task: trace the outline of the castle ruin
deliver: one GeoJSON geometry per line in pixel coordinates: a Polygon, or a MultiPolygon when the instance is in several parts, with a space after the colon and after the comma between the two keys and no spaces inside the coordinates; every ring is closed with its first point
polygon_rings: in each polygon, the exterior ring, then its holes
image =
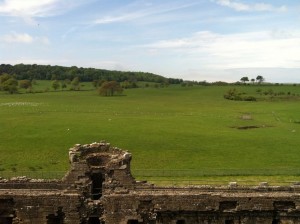
{"type": "Polygon", "coordinates": [[[111,146],[107,143],[95,143],[84,145],[76,145],[68,151],[71,167],[69,171],[62,180],[37,180],[21,177],[6,179],[0,178],[0,224],[117,224],[232,224],[300,224],[300,186],[296,184],[289,186],[269,186],[265,183],[255,187],[243,187],[233,183],[226,186],[159,187],[145,182],[136,181],[131,174],[130,168],[131,154],[127,152],[111,146]]]}

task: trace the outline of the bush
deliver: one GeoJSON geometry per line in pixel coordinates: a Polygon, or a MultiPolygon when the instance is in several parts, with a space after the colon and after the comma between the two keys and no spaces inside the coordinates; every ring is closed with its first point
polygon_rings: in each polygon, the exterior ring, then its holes
{"type": "Polygon", "coordinates": [[[224,93],[224,98],[229,100],[242,101],[256,101],[256,98],[252,96],[242,96],[242,95],[246,94],[242,92],[238,92],[235,88],[233,89],[229,89],[225,95],[224,93]]]}
{"type": "Polygon", "coordinates": [[[256,101],[256,98],[252,96],[246,96],[242,98],[244,99],[242,100],[247,101],[256,101]]]}
{"type": "Polygon", "coordinates": [[[186,87],[187,85],[187,83],[183,82],[181,84],[182,87],[186,87]]]}

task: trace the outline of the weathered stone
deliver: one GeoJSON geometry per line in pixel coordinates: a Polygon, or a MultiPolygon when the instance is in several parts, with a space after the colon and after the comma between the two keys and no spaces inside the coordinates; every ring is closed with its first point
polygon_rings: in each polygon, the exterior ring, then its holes
{"type": "Polygon", "coordinates": [[[193,186],[177,188],[173,187],[157,187],[144,181],[135,181],[131,174],[130,169],[131,153],[115,148],[104,142],[96,143],[83,145],[77,144],[69,150],[69,155],[71,166],[69,171],[62,180],[54,180],[32,179],[25,177],[14,177],[9,180],[0,178],[0,224],[20,224],[25,223],[52,224],[56,223],[77,224],[93,223],[118,224],[142,223],[147,224],[191,224],[201,223],[210,224],[252,224],[256,223],[265,224],[287,223],[292,224],[300,223],[300,192],[299,185],[270,187],[265,181],[257,187],[246,187],[240,186],[235,182],[230,182],[228,186],[193,186]]]}
{"type": "Polygon", "coordinates": [[[229,184],[229,188],[236,188],[238,186],[237,182],[230,182],[229,184]]]}
{"type": "Polygon", "coordinates": [[[259,187],[268,187],[269,186],[268,182],[261,182],[259,185],[259,187]]]}

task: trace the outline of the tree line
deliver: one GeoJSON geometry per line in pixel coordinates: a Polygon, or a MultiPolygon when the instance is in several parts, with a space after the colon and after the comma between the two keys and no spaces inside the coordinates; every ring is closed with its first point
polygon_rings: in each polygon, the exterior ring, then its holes
{"type": "Polygon", "coordinates": [[[265,81],[265,78],[263,76],[259,75],[256,77],[256,79],[253,78],[249,80],[250,79],[246,76],[243,77],[239,80],[244,83],[251,81],[254,85],[255,81],[260,84],[265,81]]]}
{"type": "Polygon", "coordinates": [[[78,77],[81,82],[91,82],[95,80],[101,80],[122,82],[126,81],[133,82],[141,81],[150,82],[163,83],[176,84],[180,84],[184,80],[173,78],[167,78],[156,74],[145,72],[119,71],[101,69],[89,68],[85,68],[73,66],[71,67],[45,65],[29,64],[19,64],[15,65],[5,64],[0,64],[0,75],[5,73],[12,76],[18,80],[72,80],[77,77],[78,77]]]}
{"type": "MultiPolygon", "coordinates": [[[[27,92],[32,93],[32,87],[36,84],[36,80],[18,80],[12,75],[5,73],[3,73],[0,77],[0,91],[5,91],[11,94],[16,93],[18,93],[19,88],[21,88],[27,90],[27,92]]],[[[122,94],[123,90],[123,88],[118,81],[108,81],[102,80],[102,82],[98,81],[96,86],[93,82],[93,86],[97,89],[99,94],[103,96],[111,96],[118,95],[122,94]]],[[[59,89],[60,87],[62,90],[68,87],[66,86],[69,85],[71,90],[75,91],[79,91],[81,85],[78,77],[75,77],[72,81],[70,80],[54,80],[51,82],[51,86],[55,91],[59,89]]],[[[48,91],[48,89],[44,91],[48,91]]]]}
{"type": "MultiPolygon", "coordinates": [[[[183,82],[183,79],[166,78],[162,76],[151,73],[143,72],[125,72],[91,68],[79,68],[75,66],[70,67],[43,65],[37,65],[35,64],[31,65],[19,64],[15,65],[5,64],[0,64],[0,91],[5,91],[12,94],[18,92],[19,88],[25,89],[28,93],[36,92],[33,87],[37,80],[51,80],[51,86],[55,91],[59,89],[66,89],[78,91],[81,89],[81,82],[91,82],[95,89],[98,89],[99,95],[110,96],[123,93],[123,89],[134,88],[138,88],[137,81],[151,82],[165,86],[171,84],[178,84],[183,82]]],[[[48,91],[47,87],[44,91],[48,91]]]]}

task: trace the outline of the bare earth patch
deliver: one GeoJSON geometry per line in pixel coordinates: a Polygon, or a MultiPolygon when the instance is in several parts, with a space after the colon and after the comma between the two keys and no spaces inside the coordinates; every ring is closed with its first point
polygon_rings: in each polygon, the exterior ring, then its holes
{"type": "Polygon", "coordinates": [[[233,126],[230,128],[234,128],[240,130],[257,129],[255,128],[266,128],[271,127],[273,126],[261,125],[248,125],[246,126],[233,126]]]}
{"type": "Polygon", "coordinates": [[[249,114],[243,114],[240,118],[243,120],[252,120],[253,119],[251,115],[249,114]]]}

